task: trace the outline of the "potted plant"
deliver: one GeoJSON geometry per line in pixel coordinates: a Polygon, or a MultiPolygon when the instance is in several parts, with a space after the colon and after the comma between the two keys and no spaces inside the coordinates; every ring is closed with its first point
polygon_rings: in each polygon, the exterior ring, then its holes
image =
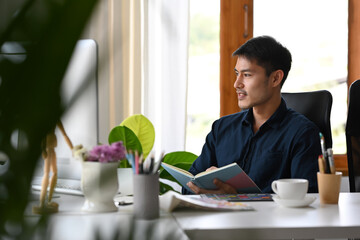
{"type": "MultiPolygon", "coordinates": [[[[108,139],[109,144],[119,141],[122,141],[127,151],[136,151],[143,156],[144,160],[148,156],[152,149],[154,144],[155,138],[155,131],[153,125],[150,120],[145,117],[146,116],[140,114],[136,114],[131,116],[127,118],[117,126],[112,129],[109,134],[108,139]]],[[[133,192],[133,172],[129,163],[128,159],[124,159],[126,160],[120,162],[118,170],[118,175],[121,182],[120,191],[122,195],[131,195],[133,192]]]]}
{"type": "MultiPolygon", "coordinates": [[[[143,154],[144,160],[149,154],[153,147],[155,139],[155,131],[153,125],[150,120],[143,115],[139,114],[135,114],[125,119],[120,125],[115,127],[110,131],[108,139],[110,143],[118,141],[122,141],[127,150],[137,151],[141,154],[143,154]]],[[[183,169],[188,170],[193,162],[197,157],[194,153],[183,151],[167,153],[163,158],[163,162],[173,165],[183,169]]],[[[159,177],[164,180],[160,180],[160,195],[170,190],[175,190],[168,181],[177,182],[169,173],[162,168],[160,168],[160,173],[159,177]]],[[[132,173],[131,168],[127,170],[118,170],[119,174],[127,175],[127,184],[132,188],[132,173]]],[[[121,168],[127,168],[131,167],[128,161],[124,161],[118,166],[121,168]]]]}
{"type": "Polygon", "coordinates": [[[74,155],[82,160],[82,169],[81,186],[85,197],[85,201],[82,210],[92,212],[96,212],[117,211],[117,208],[114,204],[113,199],[118,190],[118,186],[117,168],[120,162],[124,160],[126,151],[121,141],[110,144],[112,145],[98,145],[94,147],[89,151],[84,148],[76,149],[74,155]]]}
{"type": "MultiPolygon", "coordinates": [[[[155,131],[153,125],[150,120],[141,114],[135,114],[125,119],[120,125],[113,128],[109,133],[108,140],[110,144],[118,141],[122,141],[127,150],[137,151],[140,154],[142,154],[144,159],[148,156],[152,149],[154,144],[155,138],[155,131]]],[[[119,167],[124,167],[128,168],[131,167],[128,161],[124,161],[119,167]]]]}

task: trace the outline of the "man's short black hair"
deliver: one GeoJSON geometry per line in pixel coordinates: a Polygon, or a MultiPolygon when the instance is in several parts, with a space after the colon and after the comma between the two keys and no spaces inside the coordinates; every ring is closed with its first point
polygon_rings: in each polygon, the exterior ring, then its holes
{"type": "Polygon", "coordinates": [[[282,81],[281,86],[283,85],[286,79],[291,68],[291,64],[292,60],[291,54],[288,49],[281,44],[273,38],[269,36],[259,36],[261,37],[256,37],[249,40],[237,49],[233,54],[233,56],[242,56],[246,58],[251,61],[255,60],[259,66],[265,68],[268,77],[273,71],[280,70],[284,71],[284,76],[282,81]]]}

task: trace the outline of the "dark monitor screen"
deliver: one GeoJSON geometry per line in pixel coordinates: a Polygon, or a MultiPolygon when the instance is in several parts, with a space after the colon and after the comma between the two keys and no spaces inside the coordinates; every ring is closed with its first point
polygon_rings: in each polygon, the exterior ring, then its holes
{"type": "MultiPolygon", "coordinates": [[[[64,77],[61,88],[61,97],[63,105],[67,107],[61,119],[65,130],[71,141],[74,146],[80,144],[86,147],[91,147],[99,143],[98,122],[98,102],[97,63],[98,59],[97,52],[97,45],[95,41],[91,39],[78,40],[76,45],[64,77]]],[[[81,173],[80,162],[72,157],[72,152],[58,128],[56,128],[57,146],[55,149],[57,157],[58,173],[58,178],[63,178],[80,179],[81,173]]],[[[1,47],[0,56],[0,60],[8,60],[15,63],[20,63],[26,59],[28,44],[23,42],[6,42],[1,47]]],[[[35,175],[42,175],[42,169],[43,161],[39,161],[39,166],[36,170],[35,175]]]]}
{"type": "MultiPolygon", "coordinates": [[[[73,145],[81,144],[85,147],[92,147],[99,143],[98,124],[98,101],[97,78],[97,45],[95,41],[90,39],[78,41],[64,77],[61,88],[61,98],[65,106],[70,105],[61,119],[65,130],[73,145]],[[81,94],[77,94],[79,90],[81,94]],[[80,90],[85,87],[83,91],[80,90]]],[[[80,178],[79,161],[72,158],[72,153],[60,131],[56,127],[56,132],[58,143],[56,150],[58,166],[58,174],[59,178],[80,178]]]]}

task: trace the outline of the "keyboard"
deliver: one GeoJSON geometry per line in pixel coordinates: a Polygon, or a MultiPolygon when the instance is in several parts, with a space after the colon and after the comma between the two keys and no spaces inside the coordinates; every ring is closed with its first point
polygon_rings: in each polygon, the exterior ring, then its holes
{"type": "MultiPolygon", "coordinates": [[[[80,180],[70,179],[58,179],[57,182],[56,186],[54,190],[55,193],[59,193],[66,194],[83,196],[83,194],[81,188],[81,182],[80,180]]],[[[34,179],[34,180],[32,184],[32,189],[37,191],[41,191],[41,179],[42,178],[34,179]]]]}

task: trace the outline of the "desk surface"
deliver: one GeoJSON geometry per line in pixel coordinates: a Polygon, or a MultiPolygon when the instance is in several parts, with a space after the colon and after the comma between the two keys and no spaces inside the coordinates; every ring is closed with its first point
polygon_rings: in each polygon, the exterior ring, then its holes
{"type": "MultiPolygon", "coordinates": [[[[118,212],[98,213],[87,213],[80,210],[84,202],[84,197],[80,196],[61,194],[55,194],[53,201],[59,203],[59,212],[51,215],[46,228],[45,233],[40,231],[41,238],[36,236],[33,239],[66,240],[74,240],[117,239],[127,239],[146,240],[153,239],[159,240],[163,239],[188,240],[188,238],[178,225],[170,213],[165,212],[161,212],[159,219],[153,220],[133,220],[133,205],[119,207],[118,212]]],[[[32,214],[31,207],[38,204],[38,198],[35,196],[28,206],[25,212],[26,219],[34,225],[39,221],[39,215],[32,214]]]]}
{"type": "Polygon", "coordinates": [[[287,239],[298,238],[302,239],[325,238],[360,238],[360,193],[341,193],[339,199],[338,205],[320,205],[317,194],[313,194],[317,199],[309,207],[301,208],[287,208],[280,206],[274,202],[254,202],[248,203],[255,208],[255,211],[239,212],[195,212],[190,210],[175,212],[173,214],[180,226],[186,233],[190,239],[220,239],[225,236],[229,239],[287,239]]]}
{"type": "MultiPolygon", "coordinates": [[[[54,200],[60,204],[59,213],[53,215],[50,219],[46,233],[48,239],[95,239],[94,230],[104,239],[113,239],[113,236],[121,236],[117,239],[128,239],[131,232],[133,239],[240,239],[284,239],[345,238],[360,238],[360,193],[340,193],[339,205],[320,205],[318,198],[309,207],[301,208],[287,208],[280,206],[274,202],[252,202],[247,204],[254,206],[255,211],[232,212],[214,212],[189,209],[177,211],[171,213],[161,212],[161,216],[158,220],[148,221],[135,221],[135,225],[132,216],[132,206],[120,207],[118,212],[93,214],[81,212],[81,207],[84,201],[83,197],[67,195],[62,195],[54,200]]],[[[40,218],[31,214],[31,207],[35,202],[29,204],[26,215],[29,221],[36,221],[40,218]]]]}

